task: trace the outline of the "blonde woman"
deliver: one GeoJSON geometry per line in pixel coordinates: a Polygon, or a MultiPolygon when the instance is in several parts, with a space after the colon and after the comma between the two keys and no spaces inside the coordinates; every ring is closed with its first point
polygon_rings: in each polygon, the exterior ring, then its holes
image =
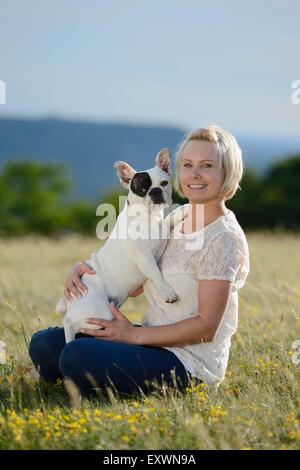
{"type": "MultiPolygon", "coordinates": [[[[188,384],[190,376],[209,385],[218,386],[224,378],[228,360],[232,335],[237,331],[238,317],[238,290],[244,285],[249,269],[248,247],[245,235],[233,212],[226,208],[225,202],[235,195],[243,174],[242,153],[233,135],[217,126],[211,125],[191,131],[181,144],[176,155],[176,184],[179,194],[188,198],[188,204],[184,206],[183,215],[175,226],[159,264],[163,276],[179,295],[177,303],[168,304],[161,300],[150,280],[131,294],[135,297],[144,291],[149,305],[141,327],[137,328],[115,306],[110,305],[114,320],[110,321],[91,319],[89,323],[99,325],[99,330],[85,329],[70,343],[65,345],[63,328],[52,328],[38,332],[32,337],[29,350],[33,362],[45,379],[54,380],[60,377],[70,377],[85,396],[95,392],[95,385],[104,391],[112,384],[119,393],[131,395],[139,391],[149,392],[153,384],[163,382],[184,389],[188,384]],[[203,217],[196,217],[201,208],[203,217]]],[[[80,278],[83,273],[94,274],[86,263],[78,263],[67,277],[65,295],[70,300],[86,289],[80,278]]]]}

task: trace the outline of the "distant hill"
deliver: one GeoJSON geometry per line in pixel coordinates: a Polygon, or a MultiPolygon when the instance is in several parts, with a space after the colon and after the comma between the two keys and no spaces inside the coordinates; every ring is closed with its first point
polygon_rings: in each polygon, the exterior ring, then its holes
{"type": "MultiPolygon", "coordinates": [[[[53,119],[28,119],[0,118],[0,170],[7,160],[24,160],[28,159],[56,163],[66,163],[69,167],[69,173],[74,182],[73,198],[82,198],[90,200],[100,200],[102,194],[114,187],[119,187],[118,181],[113,168],[113,161],[118,160],[124,160],[137,169],[146,169],[153,165],[155,155],[161,147],[168,147],[171,151],[174,159],[176,149],[187,130],[178,128],[120,124],[84,122],[53,119]]],[[[300,153],[300,139],[287,139],[281,136],[275,139],[241,135],[236,135],[243,152],[246,166],[251,166],[259,172],[263,172],[272,162],[295,153],[300,153]]]]}

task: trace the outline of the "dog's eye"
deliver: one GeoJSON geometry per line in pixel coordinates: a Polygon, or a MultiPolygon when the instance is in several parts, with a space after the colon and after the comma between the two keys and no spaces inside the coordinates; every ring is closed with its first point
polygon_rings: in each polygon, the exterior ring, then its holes
{"type": "Polygon", "coordinates": [[[161,184],[161,186],[165,186],[168,185],[168,181],[162,181],[161,184]]]}

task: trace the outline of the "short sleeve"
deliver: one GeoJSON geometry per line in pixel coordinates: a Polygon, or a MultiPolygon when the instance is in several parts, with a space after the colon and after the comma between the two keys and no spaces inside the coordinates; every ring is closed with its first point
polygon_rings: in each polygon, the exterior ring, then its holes
{"type": "Polygon", "coordinates": [[[204,256],[200,258],[197,268],[197,280],[204,280],[215,279],[220,280],[227,280],[231,282],[236,282],[238,288],[243,286],[249,271],[248,248],[246,239],[240,235],[228,230],[215,235],[212,240],[208,243],[204,256]]]}

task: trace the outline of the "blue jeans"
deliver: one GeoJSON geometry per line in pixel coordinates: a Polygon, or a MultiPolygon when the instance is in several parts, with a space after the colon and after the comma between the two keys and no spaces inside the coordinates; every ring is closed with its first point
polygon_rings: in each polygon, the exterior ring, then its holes
{"type": "Polygon", "coordinates": [[[122,395],[132,395],[140,392],[147,393],[154,389],[153,382],[161,385],[164,381],[170,387],[176,386],[179,390],[184,390],[189,382],[189,374],[179,359],[170,351],[161,347],[143,346],[115,342],[107,340],[97,339],[87,335],[77,334],[75,340],[67,344],[65,342],[64,332],[63,328],[56,327],[38,331],[32,336],[29,346],[29,354],[35,367],[39,370],[40,376],[49,381],[54,382],[59,378],[68,378],[72,380],[84,396],[89,396],[95,394],[98,388],[106,394],[106,386],[110,387],[122,395]]]}

